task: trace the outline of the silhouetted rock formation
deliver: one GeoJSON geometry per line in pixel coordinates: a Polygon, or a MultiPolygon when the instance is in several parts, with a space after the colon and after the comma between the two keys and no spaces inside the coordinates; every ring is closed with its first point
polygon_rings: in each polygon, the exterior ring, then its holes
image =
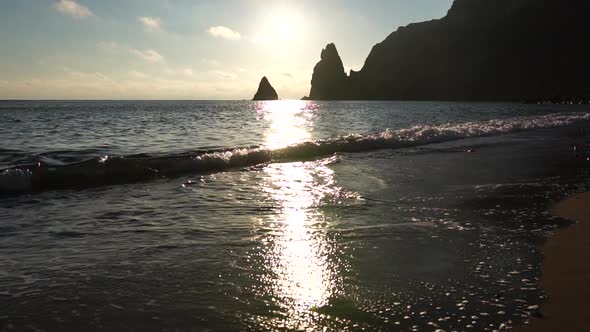
{"type": "Polygon", "coordinates": [[[278,95],[276,91],[271,85],[266,77],[263,77],[259,85],[258,91],[256,93],[253,99],[253,100],[257,101],[268,100],[277,100],[279,99],[278,95]]]}
{"type": "Polygon", "coordinates": [[[374,46],[360,72],[351,72],[350,77],[343,74],[342,63],[333,45],[329,45],[322,53],[322,61],[314,68],[310,99],[430,100],[533,100],[556,96],[571,96],[578,97],[590,95],[590,48],[586,47],[590,26],[587,22],[590,0],[455,0],[446,17],[440,19],[401,27],[382,42],[374,46]]]}
{"type": "Polygon", "coordinates": [[[310,99],[336,100],[346,98],[348,94],[348,78],[345,72],[343,64],[335,45],[332,43],[326,46],[326,48],[321,51],[321,59],[314,68],[311,84],[310,99]]]}

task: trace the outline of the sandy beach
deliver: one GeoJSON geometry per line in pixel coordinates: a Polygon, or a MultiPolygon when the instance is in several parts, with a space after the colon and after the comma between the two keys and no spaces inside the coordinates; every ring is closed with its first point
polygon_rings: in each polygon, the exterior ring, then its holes
{"type": "Polygon", "coordinates": [[[587,306],[590,296],[590,243],[590,193],[574,196],[561,202],[554,208],[553,213],[558,216],[576,221],[572,226],[558,231],[555,235],[548,240],[544,248],[544,262],[542,284],[547,293],[548,298],[541,308],[542,318],[534,318],[531,325],[523,327],[517,330],[526,332],[539,331],[590,331],[590,323],[588,316],[589,310],[587,306]]]}

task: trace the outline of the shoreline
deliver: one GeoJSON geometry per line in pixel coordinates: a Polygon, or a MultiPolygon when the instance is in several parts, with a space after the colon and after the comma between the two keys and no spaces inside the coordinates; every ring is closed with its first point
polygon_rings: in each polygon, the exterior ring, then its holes
{"type": "Polygon", "coordinates": [[[514,330],[525,332],[548,331],[590,331],[590,323],[587,316],[590,311],[586,306],[590,300],[590,192],[569,197],[560,202],[552,209],[552,213],[557,216],[575,221],[575,224],[563,229],[558,230],[544,245],[544,257],[542,281],[542,285],[547,295],[547,299],[541,306],[542,317],[538,318],[531,318],[531,324],[518,327],[514,330]]]}

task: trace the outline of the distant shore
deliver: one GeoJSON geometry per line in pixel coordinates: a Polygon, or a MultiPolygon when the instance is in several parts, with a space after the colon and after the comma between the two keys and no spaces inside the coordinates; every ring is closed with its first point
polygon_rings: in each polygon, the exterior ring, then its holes
{"type": "Polygon", "coordinates": [[[553,213],[557,216],[577,221],[573,226],[560,230],[545,243],[544,250],[544,262],[542,284],[547,294],[548,298],[541,308],[541,317],[533,319],[531,325],[518,328],[515,330],[524,332],[543,331],[566,331],[573,332],[590,330],[590,322],[587,317],[590,312],[587,306],[590,296],[590,193],[585,193],[568,198],[555,206],[553,213]]]}

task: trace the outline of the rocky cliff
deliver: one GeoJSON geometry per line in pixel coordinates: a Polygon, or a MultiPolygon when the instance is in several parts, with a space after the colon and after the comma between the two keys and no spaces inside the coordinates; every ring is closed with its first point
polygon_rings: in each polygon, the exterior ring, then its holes
{"type": "Polygon", "coordinates": [[[253,100],[257,101],[270,100],[277,100],[279,99],[278,95],[276,91],[272,86],[266,77],[263,77],[260,82],[259,87],[253,99],[253,100]]]}
{"type": "Polygon", "coordinates": [[[322,59],[314,69],[310,99],[437,100],[517,100],[543,98],[555,96],[581,96],[590,94],[590,49],[585,44],[590,31],[590,25],[586,23],[590,9],[590,1],[582,0],[455,0],[447,15],[441,19],[401,27],[382,42],[374,46],[360,72],[346,76],[335,47],[331,43],[322,53],[322,59]]]}
{"type": "Polygon", "coordinates": [[[343,64],[335,45],[332,43],[326,46],[326,48],[321,51],[321,59],[314,68],[311,84],[310,99],[335,100],[344,99],[349,95],[348,86],[348,78],[345,72],[343,64]]]}

